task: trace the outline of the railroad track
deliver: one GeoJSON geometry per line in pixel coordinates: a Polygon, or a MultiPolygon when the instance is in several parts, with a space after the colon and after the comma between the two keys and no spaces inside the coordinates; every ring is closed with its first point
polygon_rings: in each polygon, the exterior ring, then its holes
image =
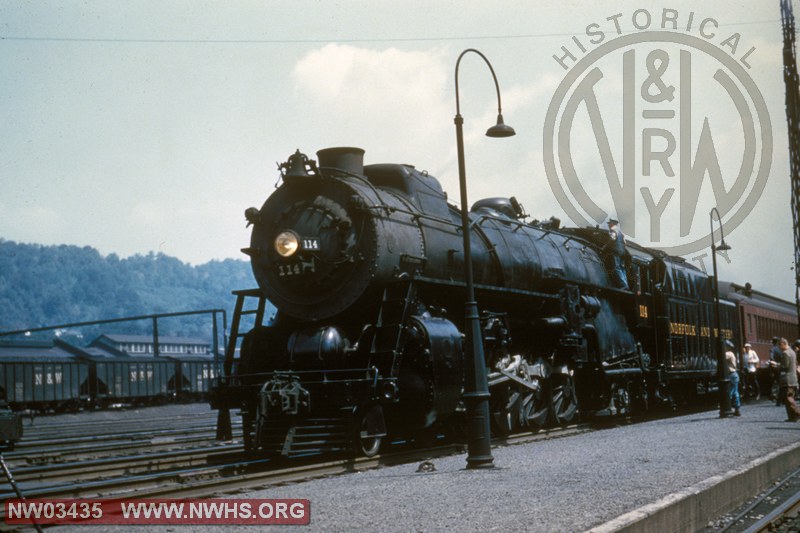
{"type": "Polygon", "coordinates": [[[800,517],[797,516],[800,509],[800,491],[794,493],[785,501],[771,512],[751,526],[746,530],[754,533],[771,532],[797,532],[800,525],[800,517]]]}
{"type": "Polygon", "coordinates": [[[41,465],[24,465],[13,468],[14,477],[17,483],[52,482],[75,482],[105,478],[149,474],[165,470],[230,462],[242,456],[242,446],[238,442],[196,448],[166,451],[127,456],[102,458],[41,465]]]}
{"type": "Polygon", "coordinates": [[[800,468],[782,478],[784,479],[767,491],[759,495],[751,502],[743,508],[728,516],[723,517],[719,522],[719,527],[707,528],[705,532],[732,533],[746,532],[751,533],[795,533],[800,530],[800,468]]]}
{"type": "MultiPolygon", "coordinates": [[[[81,461],[91,461],[108,457],[119,457],[156,452],[167,452],[202,447],[212,447],[216,445],[216,413],[206,411],[198,415],[193,413],[177,416],[154,412],[149,416],[115,420],[104,419],[75,422],[59,422],[27,428],[24,437],[13,451],[6,452],[4,456],[13,470],[31,465],[51,465],[81,461]]],[[[233,439],[241,438],[241,428],[235,417],[233,439]]],[[[187,406],[194,409],[198,406],[187,406]]]]}
{"type": "Polygon", "coordinates": [[[190,415],[171,417],[167,419],[140,418],[128,419],[54,423],[47,425],[34,425],[24,422],[24,437],[20,444],[25,446],[27,443],[51,439],[62,439],[65,435],[89,437],[102,437],[106,435],[147,430],[155,430],[193,428],[200,426],[211,427],[216,425],[216,415],[204,414],[202,416],[190,415]]]}
{"type": "MultiPolygon", "coordinates": [[[[56,463],[79,459],[89,459],[105,455],[107,456],[138,453],[155,450],[167,450],[185,447],[192,447],[204,443],[215,442],[216,433],[211,429],[199,429],[197,430],[177,430],[130,435],[115,435],[102,438],[95,437],[66,442],[43,443],[33,446],[20,446],[3,456],[13,464],[43,464],[56,463]]],[[[241,438],[241,429],[234,431],[234,438],[241,438]]]]}

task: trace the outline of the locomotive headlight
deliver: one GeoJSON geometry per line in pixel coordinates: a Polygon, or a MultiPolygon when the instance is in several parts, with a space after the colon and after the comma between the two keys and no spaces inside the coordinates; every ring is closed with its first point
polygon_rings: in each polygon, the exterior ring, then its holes
{"type": "Polygon", "coordinates": [[[295,254],[299,247],[299,243],[298,236],[294,233],[290,231],[283,231],[275,238],[274,245],[275,251],[282,257],[287,258],[295,254]]]}

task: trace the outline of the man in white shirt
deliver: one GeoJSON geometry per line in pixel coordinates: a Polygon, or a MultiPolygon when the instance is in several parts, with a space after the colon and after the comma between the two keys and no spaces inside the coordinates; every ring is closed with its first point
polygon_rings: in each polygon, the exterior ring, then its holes
{"type": "Polygon", "coordinates": [[[745,368],[744,385],[744,389],[745,395],[750,396],[755,395],[756,400],[760,400],[760,386],[757,377],[757,369],[761,359],[752,347],[750,343],[745,343],[743,351],[743,359],[745,368]]]}

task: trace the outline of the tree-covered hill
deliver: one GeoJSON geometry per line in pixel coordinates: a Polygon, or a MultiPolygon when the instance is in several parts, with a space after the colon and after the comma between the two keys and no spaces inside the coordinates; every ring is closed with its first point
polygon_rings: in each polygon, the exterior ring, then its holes
{"type": "MultiPolygon", "coordinates": [[[[104,257],[94,248],[64,245],[50,246],[17,243],[0,239],[0,331],[12,330],[120,317],[216,308],[227,309],[230,321],[235,300],[230,291],[255,286],[249,263],[242,260],[213,261],[197,266],[188,265],[175,258],[160,254],[137,255],[123,259],[114,254],[104,257]]],[[[165,320],[159,322],[160,334],[208,337],[210,328],[210,317],[165,320]]],[[[133,333],[150,333],[150,324],[146,321],[105,325],[102,332],[133,333]]],[[[88,336],[100,330],[82,333],[88,336]]]]}

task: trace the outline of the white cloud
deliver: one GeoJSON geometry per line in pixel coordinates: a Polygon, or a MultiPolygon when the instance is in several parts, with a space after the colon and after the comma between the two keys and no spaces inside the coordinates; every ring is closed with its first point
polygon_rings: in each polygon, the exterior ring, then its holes
{"type": "Polygon", "coordinates": [[[296,100],[303,109],[309,128],[305,142],[320,142],[316,149],[337,144],[354,144],[367,149],[366,162],[399,162],[430,161],[439,150],[431,149],[450,139],[446,129],[450,126],[454,101],[446,86],[448,68],[443,50],[405,51],[394,48],[379,50],[346,45],[330,44],[305,54],[297,63],[292,72],[296,100]]]}
{"type": "Polygon", "coordinates": [[[64,237],[64,219],[58,211],[50,207],[28,203],[16,205],[0,202],[0,227],[2,231],[0,237],[21,242],[55,242],[64,237]]]}
{"type": "Polygon", "coordinates": [[[349,45],[331,44],[312,51],[299,60],[292,74],[296,87],[318,103],[324,105],[334,105],[370,113],[391,111],[399,104],[406,108],[420,106],[441,105],[440,94],[445,81],[446,68],[442,54],[436,51],[402,51],[396,48],[381,50],[361,48],[349,45]],[[390,108],[387,103],[393,104],[390,108]]]}

